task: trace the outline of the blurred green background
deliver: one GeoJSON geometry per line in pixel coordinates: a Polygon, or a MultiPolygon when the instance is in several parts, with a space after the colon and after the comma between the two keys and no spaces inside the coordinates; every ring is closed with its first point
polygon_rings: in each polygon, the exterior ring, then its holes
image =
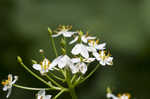
{"type": "MultiPolygon", "coordinates": [[[[0,80],[7,78],[7,74],[11,73],[19,76],[18,84],[35,87],[46,87],[43,84],[33,77],[18,64],[16,60],[16,56],[22,56],[25,63],[28,67],[32,68],[31,59],[35,59],[39,61],[41,59],[38,51],[40,48],[44,49],[47,57],[51,60],[54,56],[51,45],[48,35],[47,28],[48,26],[54,29],[60,24],[68,25],[69,24],[73,25],[73,29],[83,29],[84,31],[88,31],[93,35],[97,35],[103,42],[107,42],[107,47],[111,52],[114,57],[114,67],[102,67],[89,79],[85,83],[81,85],[77,88],[77,92],[79,99],[106,99],[105,95],[107,95],[105,91],[107,86],[110,86],[113,90],[114,93],[119,93],[127,92],[131,93],[132,97],[131,99],[148,99],[150,90],[150,62],[149,58],[150,52],[150,5],[150,0],[0,0],[0,64],[1,67],[0,72],[0,80]]],[[[27,91],[17,88],[13,88],[12,94],[9,99],[35,99],[34,95],[36,92],[31,91],[27,91]]],[[[6,92],[0,91],[0,99],[6,99],[6,92]]],[[[69,94],[65,94],[58,99],[71,99],[69,94]]],[[[49,92],[49,94],[54,94],[56,93],[49,92]]],[[[2,89],[1,84],[0,87],[2,89]]]]}

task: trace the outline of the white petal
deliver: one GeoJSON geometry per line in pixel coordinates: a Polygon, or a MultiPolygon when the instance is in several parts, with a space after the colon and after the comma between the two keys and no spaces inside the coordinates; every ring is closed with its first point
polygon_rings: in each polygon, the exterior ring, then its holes
{"type": "Polygon", "coordinates": [[[50,64],[49,63],[49,68],[47,69],[52,70],[53,70],[55,66],[50,64]]]}
{"type": "Polygon", "coordinates": [[[43,69],[41,70],[40,71],[41,75],[45,75],[43,74],[46,73],[44,69],[43,69]]]}
{"type": "Polygon", "coordinates": [[[14,76],[14,79],[11,84],[13,84],[18,80],[18,76],[14,76]]]}
{"type": "Polygon", "coordinates": [[[71,60],[69,56],[65,55],[64,54],[63,59],[66,61],[70,61],[71,60]]]}
{"type": "Polygon", "coordinates": [[[82,62],[80,65],[80,70],[82,74],[85,74],[87,70],[87,65],[86,64],[82,62]]]}
{"type": "Polygon", "coordinates": [[[103,60],[101,60],[100,63],[103,67],[104,66],[106,65],[106,62],[103,60]]]}
{"type": "Polygon", "coordinates": [[[99,60],[100,54],[97,52],[93,52],[93,56],[98,60],[99,60]]]}
{"type": "Polygon", "coordinates": [[[89,63],[94,61],[96,59],[94,58],[86,58],[88,59],[83,59],[83,61],[89,63]]]}
{"type": "Polygon", "coordinates": [[[46,99],[51,99],[52,96],[51,95],[47,95],[43,98],[46,99]]]}
{"type": "Polygon", "coordinates": [[[92,40],[97,38],[95,37],[89,36],[88,35],[87,40],[92,40]]]}
{"type": "Polygon", "coordinates": [[[8,86],[5,85],[3,88],[3,91],[7,91],[8,90],[8,86]]]}
{"type": "Polygon", "coordinates": [[[63,57],[62,56],[58,56],[57,58],[52,61],[51,66],[54,67],[58,64],[59,60],[63,57]]]}
{"type": "Polygon", "coordinates": [[[45,94],[45,90],[40,90],[37,95],[42,96],[46,95],[45,94]]]}
{"type": "Polygon", "coordinates": [[[105,62],[109,65],[113,65],[112,64],[113,57],[109,57],[105,60],[108,62],[105,62]]]}
{"type": "Polygon", "coordinates": [[[86,42],[88,41],[86,36],[84,34],[81,38],[81,39],[84,43],[88,43],[86,42]]]}
{"type": "Polygon", "coordinates": [[[57,37],[61,35],[63,33],[59,32],[56,34],[51,36],[53,37],[57,37]]]}
{"type": "Polygon", "coordinates": [[[74,63],[77,63],[81,61],[81,59],[79,58],[73,58],[70,60],[74,63]]]}
{"type": "Polygon", "coordinates": [[[12,75],[13,74],[9,74],[8,77],[12,83],[13,78],[12,75]]]}
{"type": "Polygon", "coordinates": [[[41,70],[42,69],[40,64],[33,64],[33,68],[36,70],[41,70]]]}
{"type": "Polygon", "coordinates": [[[77,32],[63,32],[63,36],[66,37],[70,37],[75,33],[77,32]]]}
{"type": "Polygon", "coordinates": [[[97,51],[96,48],[92,47],[87,47],[87,50],[90,52],[96,52],[97,51]]]}
{"type": "Polygon", "coordinates": [[[62,61],[59,61],[58,63],[58,67],[61,69],[65,67],[66,65],[66,63],[62,61]]]}
{"type": "Polygon", "coordinates": [[[37,99],[41,99],[42,97],[43,96],[39,95],[38,94],[37,99]]]}
{"type": "Polygon", "coordinates": [[[83,57],[85,58],[89,58],[89,54],[86,46],[82,44],[80,45],[81,47],[81,52],[80,52],[83,57]]]}
{"type": "Polygon", "coordinates": [[[78,55],[81,51],[81,46],[82,45],[78,44],[74,46],[71,52],[73,55],[78,55]]]}
{"type": "Polygon", "coordinates": [[[108,93],[107,96],[107,98],[118,99],[119,99],[119,98],[110,93],[108,93]]]}
{"type": "Polygon", "coordinates": [[[103,44],[96,45],[95,48],[99,50],[104,50],[106,45],[106,43],[101,43],[103,44]]]}
{"type": "Polygon", "coordinates": [[[70,41],[69,44],[71,44],[75,43],[78,39],[80,37],[77,36],[73,39],[75,40],[70,41]]]}
{"type": "Polygon", "coordinates": [[[10,94],[11,94],[12,88],[9,88],[8,91],[6,98],[9,98],[10,94]]]}
{"type": "Polygon", "coordinates": [[[71,65],[70,68],[73,74],[75,74],[75,73],[79,72],[79,67],[76,65],[71,65]]]}
{"type": "Polygon", "coordinates": [[[85,35],[84,34],[81,38],[84,43],[87,43],[89,39],[90,40],[95,39],[97,38],[95,37],[88,36],[88,37],[85,35]]]}

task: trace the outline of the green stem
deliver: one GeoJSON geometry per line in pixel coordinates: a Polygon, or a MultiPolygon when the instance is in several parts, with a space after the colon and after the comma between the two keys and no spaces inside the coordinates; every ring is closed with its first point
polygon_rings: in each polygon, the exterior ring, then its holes
{"type": "Polygon", "coordinates": [[[64,82],[64,79],[61,78],[50,72],[49,73],[50,75],[59,80],[63,82],[64,82]]]}
{"type": "Polygon", "coordinates": [[[77,74],[74,74],[71,80],[71,82],[72,84],[77,76],[77,74]]]}
{"type": "Polygon", "coordinates": [[[66,90],[62,90],[53,98],[56,99],[66,90]]]}
{"type": "Polygon", "coordinates": [[[15,84],[13,84],[13,86],[19,88],[27,90],[36,90],[34,91],[39,90],[56,90],[53,88],[37,88],[27,87],[15,84]]]}
{"type": "Polygon", "coordinates": [[[85,77],[81,82],[78,83],[80,84],[84,82],[86,80],[91,76],[92,76],[93,73],[99,68],[100,64],[95,65],[97,66],[85,77]]]}
{"type": "Polygon", "coordinates": [[[76,92],[75,94],[75,89],[74,88],[70,88],[70,94],[72,97],[72,99],[77,99],[76,92]]]}
{"type": "Polygon", "coordinates": [[[45,76],[57,86],[61,88],[65,88],[59,84],[49,76],[46,74],[45,76]]]}
{"type": "Polygon", "coordinates": [[[25,65],[24,64],[24,63],[20,61],[19,63],[20,63],[22,67],[26,69],[29,73],[41,81],[50,87],[52,87],[48,82],[43,79],[33,72],[25,65]]]}
{"type": "Polygon", "coordinates": [[[72,85],[71,80],[70,74],[66,69],[67,79],[66,80],[68,85],[70,94],[72,98],[73,99],[77,99],[76,93],[75,90],[75,86],[72,85]]]}
{"type": "Polygon", "coordinates": [[[54,52],[55,52],[55,56],[58,57],[57,49],[56,48],[54,40],[52,36],[52,32],[50,28],[48,28],[48,30],[50,37],[53,48],[54,52]]]}
{"type": "MultiPolygon", "coordinates": [[[[68,50],[67,45],[67,43],[65,43],[65,47],[64,45],[65,49],[66,52],[64,53],[67,54],[67,48],[68,50]]],[[[66,38],[64,37],[65,42],[67,42],[66,38]]]]}

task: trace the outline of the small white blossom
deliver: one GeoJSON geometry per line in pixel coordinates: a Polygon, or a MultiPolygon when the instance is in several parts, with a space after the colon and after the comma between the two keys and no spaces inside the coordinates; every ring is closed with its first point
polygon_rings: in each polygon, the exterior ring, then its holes
{"type": "Polygon", "coordinates": [[[106,55],[105,51],[101,50],[103,51],[100,51],[100,53],[95,52],[94,54],[93,52],[93,54],[100,63],[101,65],[105,66],[107,64],[108,65],[112,65],[113,64],[112,59],[113,61],[113,56],[112,58],[108,52],[108,55],[106,55]]]}
{"type": "Polygon", "coordinates": [[[2,85],[4,85],[3,90],[3,91],[7,91],[8,89],[8,92],[6,97],[8,98],[10,96],[12,88],[12,85],[15,84],[18,79],[18,76],[14,76],[14,81],[12,75],[13,74],[9,74],[8,76],[8,80],[2,81],[2,85]]]}
{"type": "Polygon", "coordinates": [[[53,66],[51,67],[54,67],[58,65],[59,68],[61,69],[67,66],[73,65],[73,63],[71,61],[70,57],[66,55],[62,55],[60,56],[59,56],[55,59],[53,60],[51,65],[53,66]]]}
{"type": "MultiPolygon", "coordinates": [[[[79,36],[81,37],[81,41],[85,43],[87,43],[89,39],[90,40],[96,39],[96,37],[88,36],[88,33],[84,35],[81,35],[77,36],[74,38],[75,39],[68,43],[71,44],[72,44],[79,40],[79,36]]],[[[82,34],[81,30],[79,33],[80,34],[82,34]]]]}
{"type": "Polygon", "coordinates": [[[67,26],[64,26],[60,27],[58,32],[57,33],[57,34],[51,36],[53,37],[57,37],[61,35],[63,35],[65,37],[70,37],[75,34],[78,32],[76,32],[68,31],[73,27],[67,26]]]}
{"type": "Polygon", "coordinates": [[[106,43],[98,44],[99,40],[93,41],[95,40],[89,40],[88,46],[89,44],[89,48],[88,48],[90,52],[96,52],[98,50],[104,50],[106,45],[106,43]]]}
{"type": "Polygon", "coordinates": [[[89,54],[87,46],[81,43],[77,44],[73,47],[73,48],[71,52],[73,55],[79,55],[79,54],[85,58],[89,58],[89,54]]]}
{"type": "Polygon", "coordinates": [[[118,96],[115,96],[115,95],[111,93],[107,93],[107,98],[116,99],[130,99],[130,94],[126,93],[121,95],[120,93],[118,96]]]}
{"type": "Polygon", "coordinates": [[[80,73],[85,74],[87,70],[87,66],[84,62],[80,62],[75,65],[71,66],[70,67],[70,68],[73,74],[77,73],[78,72],[82,72],[80,73]]]}
{"type": "Polygon", "coordinates": [[[51,99],[52,96],[50,95],[45,95],[46,91],[45,93],[45,90],[40,90],[37,95],[37,99],[51,99]]]}
{"type": "Polygon", "coordinates": [[[85,62],[89,63],[94,61],[96,59],[94,58],[81,59],[79,58],[72,58],[72,62],[76,65],[71,65],[70,68],[73,74],[77,73],[78,72],[82,72],[80,73],[85,74],[87,70],[87,65],[83,62],[85,62]]]}
{"type": "Polygon", "coordinates": [[[37,70],[39,70],[42,75],[46,73],[50,70],[53,70],[53,66],[51,66],[51,64],[49,60],[45,58],[40,64],[33,64],[33,68],[37,70]]]}

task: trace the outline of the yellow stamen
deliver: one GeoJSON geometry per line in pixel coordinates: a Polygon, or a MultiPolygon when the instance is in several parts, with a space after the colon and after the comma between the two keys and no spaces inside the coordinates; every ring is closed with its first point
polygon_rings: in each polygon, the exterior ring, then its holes
{"type": "Polygon", "coordinates": [[[96,40],[96,44],[100,43],[99,42],[99,40],[96,40]]]}
{"type": "Polygon", "coordinates": [[[49,66],[50,63],[51,65],[51,62],[47,60],[43,60],[43,62],[40,62],[41,66],[42,69],[47,70],[49,66]],[[45,63],[48,61],[48,64],[45,63]]]}
{"type": "Polygon", "coordinates": [[[107,58],[111,56],[110,51],[108,51],[108,53],[106,57],[107,57],[107,58]]]}
{"type": "Polygon", "coordinates": [[[128,96],[128,99],[130,99],[131,95],[129,93],[125,93],[126,96],[128,96]]]}
{"type": "Polygon", "coordinates": [[[8,85],[10,82],[10,80],[5,80],[4,82],[3,80],[1,84],[4,86],[4,85],[8,85]]]}
{"type": "Polygon", "coordinates": [[[103,61],[104,60],[107,58],[106,53],[106,51],[100,51],[99,50],[100,57],[103,61]],[[103,54],[101,53],[103,52],[103,54]]]}
{"type": "Polygon", "coordinates": [[[119,92],[118,97],[120,98],[122,96],[119,92]]]}
{"type": "Polygon", "coordinates": [[[58,28],[59,31],[70,30],[72,29],[72,26],[70,25],[64,26],[66,25],[59,25],[58,28]]]}

